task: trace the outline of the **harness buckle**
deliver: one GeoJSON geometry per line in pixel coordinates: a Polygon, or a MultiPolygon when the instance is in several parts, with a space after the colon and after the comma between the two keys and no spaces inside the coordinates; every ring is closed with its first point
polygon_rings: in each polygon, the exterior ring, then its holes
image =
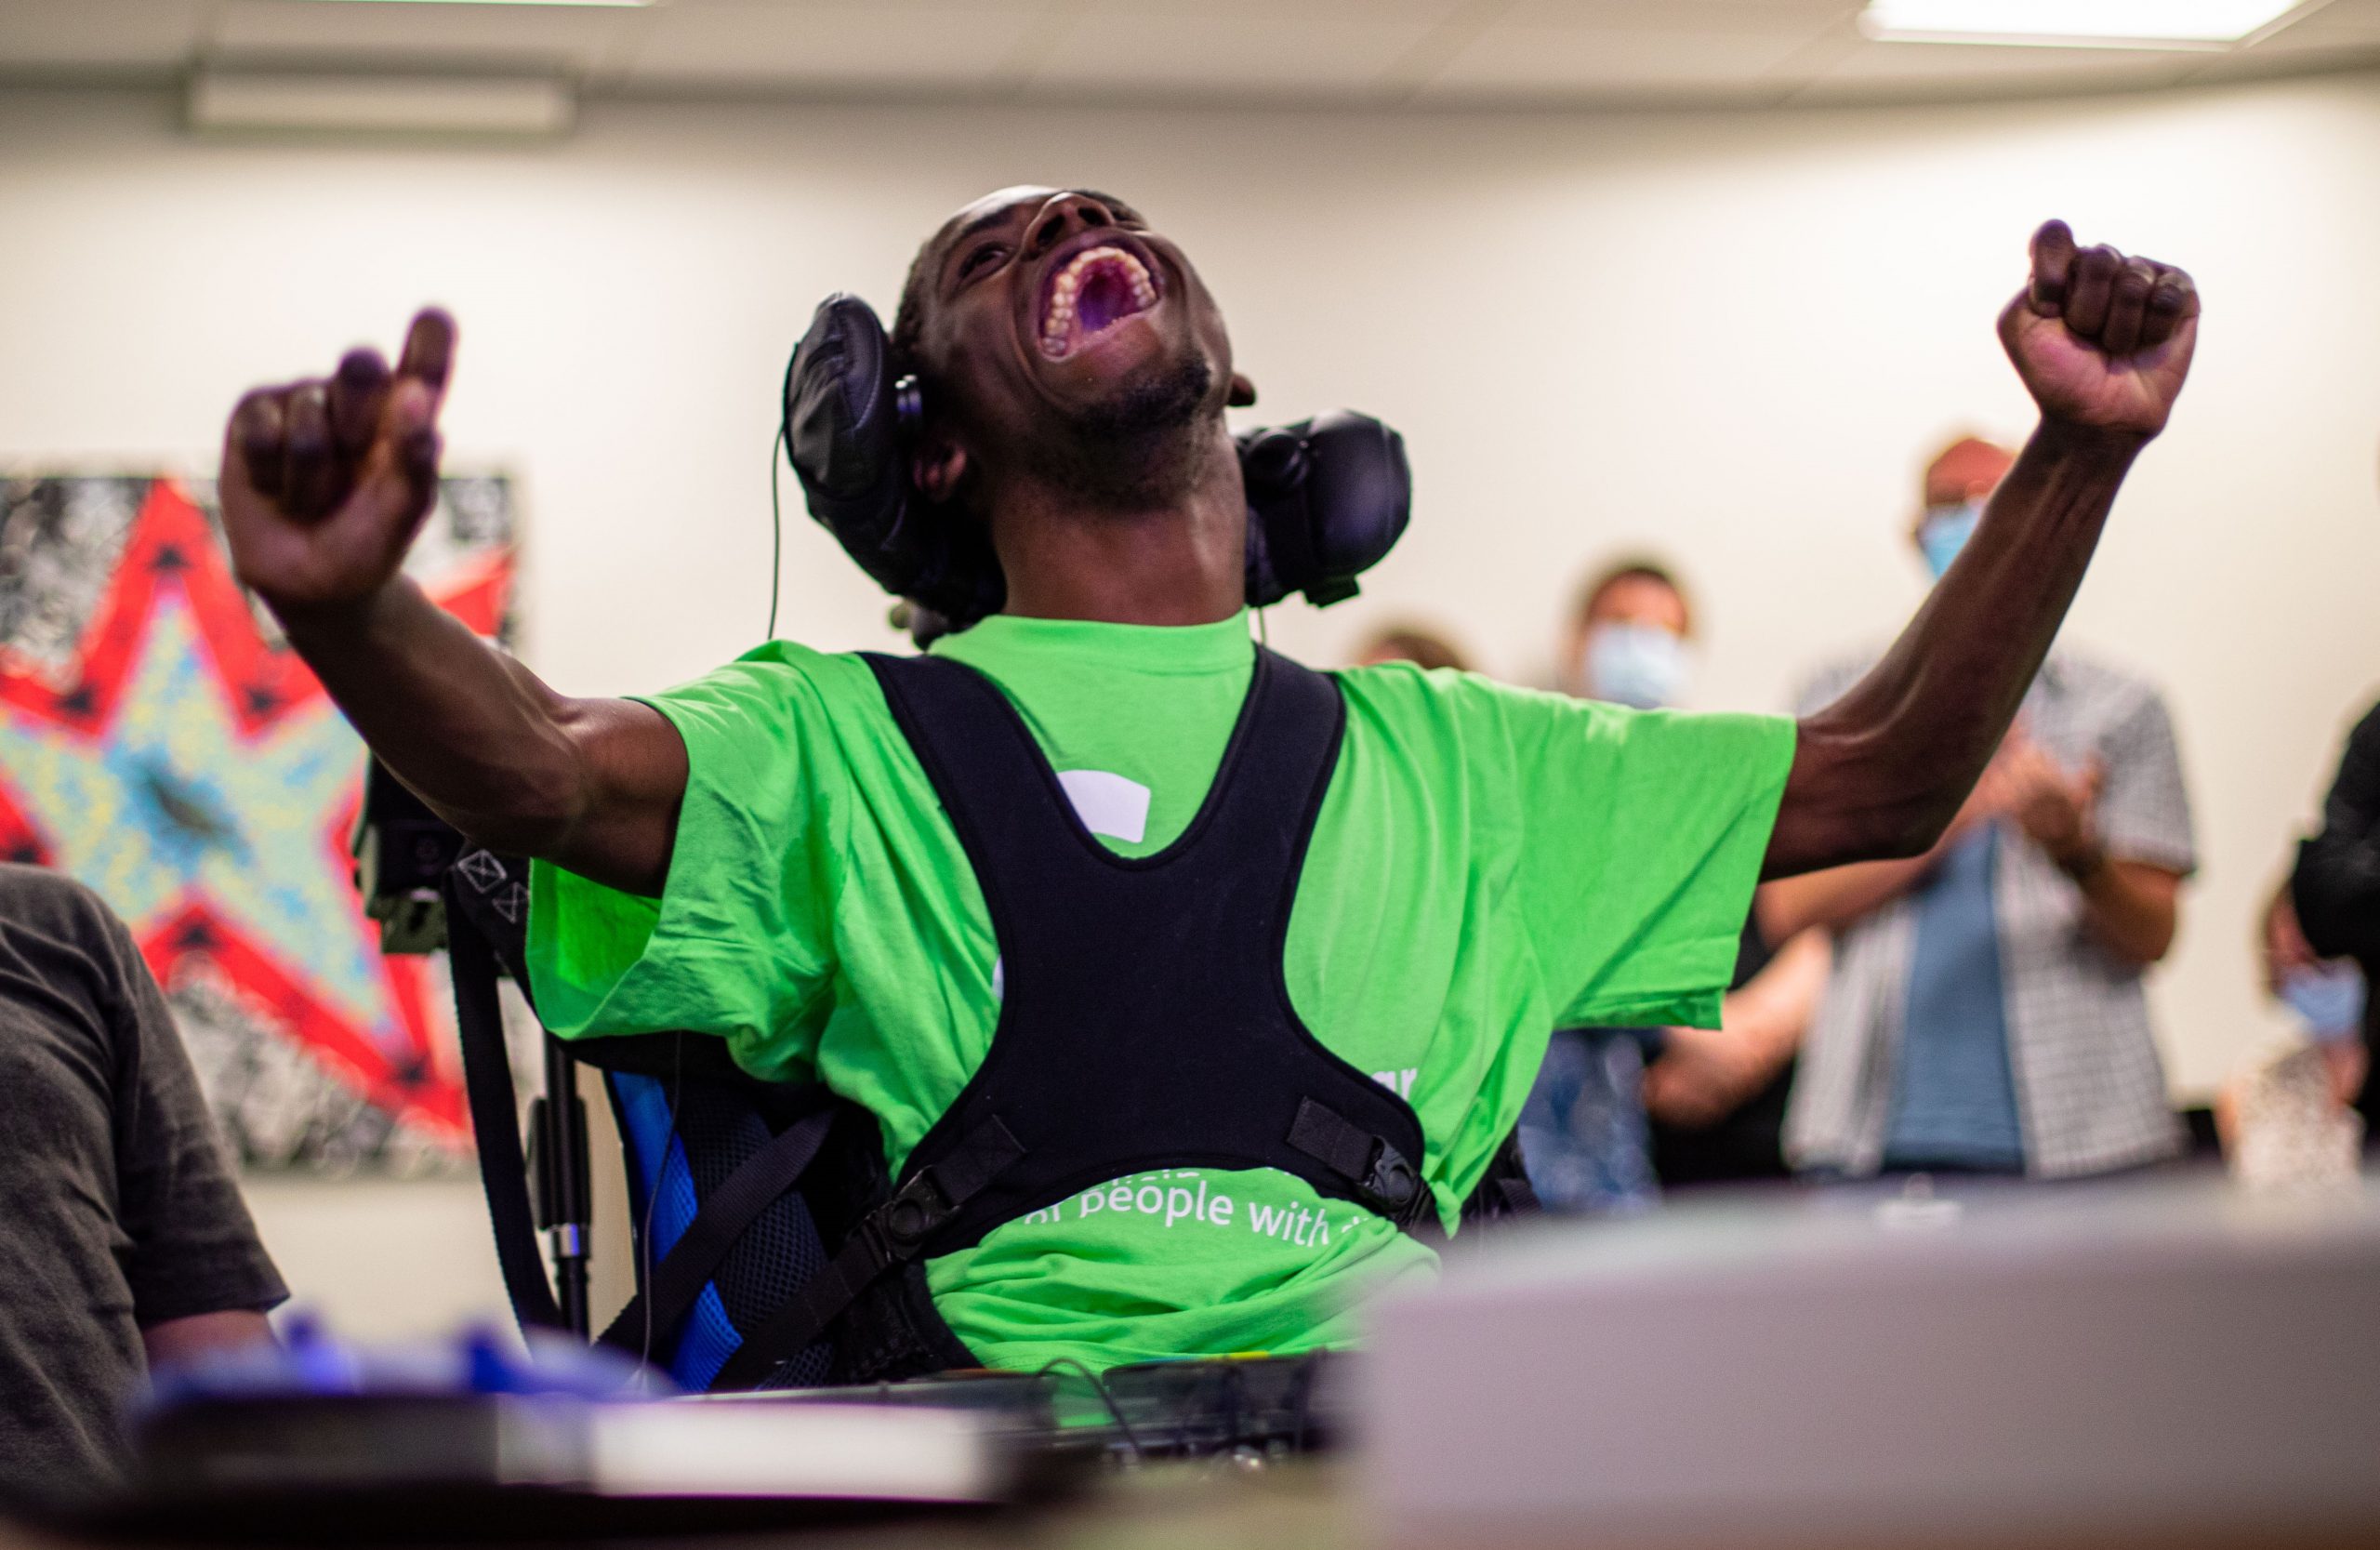
{"type": "Polygon", "coordinates": [[[1377,1145],[1361,1186],[1388,1208],[1389,1213],[1401,1221],[1420,1195],[1420,1180],[1416,1170],[1391,1143],[1382,1138],[1377,1145]]]}
{"type": "Polygon", "coordinates": [[[921,1171],[886,1201],[883,1207],[870,1217],[870,1222],[892,1258],[906,1259],[930,1233],[951,1214],[956,1205],[930,1168],[921,1171]]]}

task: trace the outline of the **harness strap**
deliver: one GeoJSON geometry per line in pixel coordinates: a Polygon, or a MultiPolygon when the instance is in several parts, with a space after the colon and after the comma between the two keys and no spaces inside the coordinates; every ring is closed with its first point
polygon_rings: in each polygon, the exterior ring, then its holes
{"type": "Polygon", "coordinates": [[[497,990],[497,960],[495,947],[479,930],[452,871],[446,882],[449,950],[467,1094],[477,1156],[504,1284],[521,1327],[569,1331],[539,1254],[512,1077],[497,990]]]}
{"type": "Polygon", "coordinates": [[[1287,1138],[1289,1145],[1319,1161],[1351,1184],[1366,1204],[1403,1227],[1410,1227],[1430,1201],[1429,1192],[1422,1188],[1416,1169],[1391,1142],[1351,1122],[1325,1105],[1310,1097],[1302,1099],[1287,1138]]]}
{"type": "Polygon", "coordinates": [[[862,1292],[889,1269],[913,1259],[928,1238],[1025,1155],[1025,1149],[996,1116],[974,1127],[939,1161],[920,1170],[887,1200],[863,1219],[826,1267],[753,1331],[721,1368],[712,1384],[714,1391],[752,1388],[760,1384],[791,1354],[809,1347],[862,1292]]]}
{"type": "Polygon", "coordinates": [[[743,1162],[703,1202],[692,1221],[649,1275],[645,1288],[632,1297],[599,1339],[625,1350],[642,1353],[653,1339],[674,1331],[733,1248],[755,1220],[797,1183],[824,1143],[835,1117],[831,1109],[821,1109],[798,1120],[743,1162]]]}

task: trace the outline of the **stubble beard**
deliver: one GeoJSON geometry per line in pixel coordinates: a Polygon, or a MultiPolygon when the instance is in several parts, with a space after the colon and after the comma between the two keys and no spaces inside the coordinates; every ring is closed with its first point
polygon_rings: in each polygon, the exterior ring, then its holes
{"type": "Polygon", "coordinates": [[[1187,491],[1204,470],[1212,439],[1201,432],[1214,382],[1213,365],[1202,357],[1195,356],[1123,386],[1114,396],[1070,416],[1066,432],[1047,446],[1042,475],[1092,503],[1123,510],[1146,510],[1187,491]]]}

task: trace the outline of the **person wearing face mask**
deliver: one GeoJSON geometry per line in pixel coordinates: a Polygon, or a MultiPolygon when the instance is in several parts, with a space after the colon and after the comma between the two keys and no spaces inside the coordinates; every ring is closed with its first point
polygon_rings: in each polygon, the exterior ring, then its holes
{"type": "Polygon", "coordinates": [[[1407,662],[1429,671],[1443,669],[1468,672],[1472,667],[1469,656],[1446,634],[1430,626],[1411,621],[1398,621],[1379,629],[1366,638],[1353,657],[1355,666],[1374,666],[1394,662],[1407,662]]]}
{"type": "Polygon", "coordinates": [[[2380,1002],[2369,994],[2369,984],[2380,972],[2380,706],[2374,706],[2352,730],[2324,803],[2320,829],[2301,842],[2291,876],[2272,902],[2263,925],[2267,987],[2284,1001],[2325,1053],[2338,1100],[2355,1107],[2363,1119],[2367,1144],[2380,1137],[2380,1084],[2369,1080],[2372,1047],[2380,1041],[2380,1002]]]}
{"type": "MultiPolygon", "coordinates": [[[[1834,934],[1835,969],[1805,1047],[1787,1120],[1787,1153],[1798,1169],[1843,1177],[1917,1171],[2073,1178],[2162,1161],[2184,1146],[2151,1034],[2142,975],[2171,948],[2182,884],[2196,866],[2189,807],[2169,716],[2159,691],[2143,680],[2058,645],[2030,689],[2016,724],[1950,830],[1924,855],[1789,879],[1763,890],[1757,911],[1771,931],[1820,927],[1834,934]]],[[[1912,541],[1937,580],[1952,571],[2011,454],[1969,437],[1950,444],[1928,465],[1912,541]]],[[[1805,707],[1830,703],[1872,656],[1820,672],[1803,697],[1805,707]]]]}
{"type": "Polygon", "coordinates": [[[1575,696],[1645,709],[1677,708],[1686,700],[1691,680],[1693,627],[1691,608],[1674,575],[1659,561],[1633,557],[1600,569],[1582,589],[1564,646],[1559,687],[1575,696]]]}
{"type": "MultiPolygon", "coordinates": [[[[1664,1188],[1786,1176],[1779,1139],[1794,1053],[1825,979],[1827,952],[1821,934],[1808,933],[1779,950],[1753,921],[1747,921],[1719,1028],[1578,1028],[1556,1031],[1521,1120],[1521,1142],[1533,1187],[1549,1210],[1611,1212],[1642,1209],[1664,1188]]],[[[1667,565],[1633,557],[1598,570],[1582,590],[1563,644],[1560,685],[1566,692],[1641,710],[1676,709],[1685,701],[1691,682],[1693,613],[1684,590],[1667,565]]]]}

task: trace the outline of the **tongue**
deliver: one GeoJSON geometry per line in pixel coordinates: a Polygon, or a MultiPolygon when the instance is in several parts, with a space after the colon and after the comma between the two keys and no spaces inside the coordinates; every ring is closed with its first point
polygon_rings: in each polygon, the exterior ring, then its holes
{"type": "Polygon", "coordinates": [[[1087,277],[1077,298],[1076,318],[1079,337],[1092,337],[1119,319],[1138,310],[1128,281],[1114,266],[1103,266],[1087,277]]]}

